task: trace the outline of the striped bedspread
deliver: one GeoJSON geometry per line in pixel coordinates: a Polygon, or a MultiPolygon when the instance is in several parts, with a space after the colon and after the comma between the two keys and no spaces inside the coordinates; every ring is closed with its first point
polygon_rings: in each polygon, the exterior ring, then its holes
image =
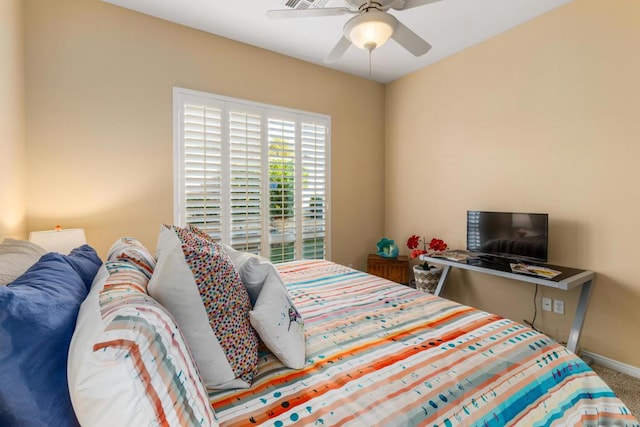
{"type": "Polygon", "coordinates": [[[612,391],[582,360],[548,337],[518,323],[327,261],[300,261],[282,264],[278,268],[305,323],[307,346],[307,364],[303,370],[286,369],[271,353],[261,354],[260,369],[251,389],[211,393],[210,398],[221,426],[269,425],[274,426],[419,426],[510,426],[582,425],[587,426],[639,426],[638,422],[612,391]]]}

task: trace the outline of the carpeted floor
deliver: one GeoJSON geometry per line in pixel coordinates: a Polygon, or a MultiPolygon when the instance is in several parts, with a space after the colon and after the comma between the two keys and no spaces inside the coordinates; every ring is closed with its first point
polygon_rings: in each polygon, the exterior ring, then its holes
{"type": "Polygon", "coordinates": [[[631,412],[636,418],[640,418],[640,379],[619,372],[615,370],[604,367],[594,363],[591,367],[614,391],[618,397],[622,400],[631,411],[631,412]]]}

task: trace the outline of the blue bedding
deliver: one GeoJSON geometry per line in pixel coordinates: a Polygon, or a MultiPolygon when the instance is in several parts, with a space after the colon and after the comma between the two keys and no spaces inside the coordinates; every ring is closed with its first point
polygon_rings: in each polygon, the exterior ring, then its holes
{"type": "Polygon", "coordinates": [[[88,293],[90,286],[102,262],[94,249],[85,244],[66,255],[47,253],[25,273],[7,286],[0,286],[0,426],[78,426],[69,397],[66,372],[68,350],[80,305],[88,293]]]}

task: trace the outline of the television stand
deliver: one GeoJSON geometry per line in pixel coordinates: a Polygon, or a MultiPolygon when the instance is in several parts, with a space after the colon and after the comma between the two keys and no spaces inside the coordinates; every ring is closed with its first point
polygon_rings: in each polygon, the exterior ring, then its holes
{"type": "Polygon", "coordinates": [[[512,272],[508,262],[490,262],[477,258],[469,258],[463,261],[454,261],[443,258],[421,255],[420,260],[442,265],[443,270],[437,286],[434,295],[440,295],[446,283],[451,268],[457,268],[511,279],[515,280],[554,288],[567,291],[577,287],[581,287],[581,291],[567,344],[567,348],[577,354],[577,349],[589,302],[592,286],[595,279],[595,273],[591,271],[546,264],[540,264],[563,273],[551,279],[516,273],[512,272]]]}

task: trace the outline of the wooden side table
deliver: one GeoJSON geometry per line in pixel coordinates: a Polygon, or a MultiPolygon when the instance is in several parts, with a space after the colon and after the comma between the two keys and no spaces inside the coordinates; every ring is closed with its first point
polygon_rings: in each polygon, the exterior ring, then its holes
{"type": "Polygon", "coordinates": [[[408,257],[401,255],[395,258],[385,258],[375,254],[369,254],[367,262],[367,273],[382,277],[398,283],[405,284],[409,284],[409,266],[408,257]]]}

